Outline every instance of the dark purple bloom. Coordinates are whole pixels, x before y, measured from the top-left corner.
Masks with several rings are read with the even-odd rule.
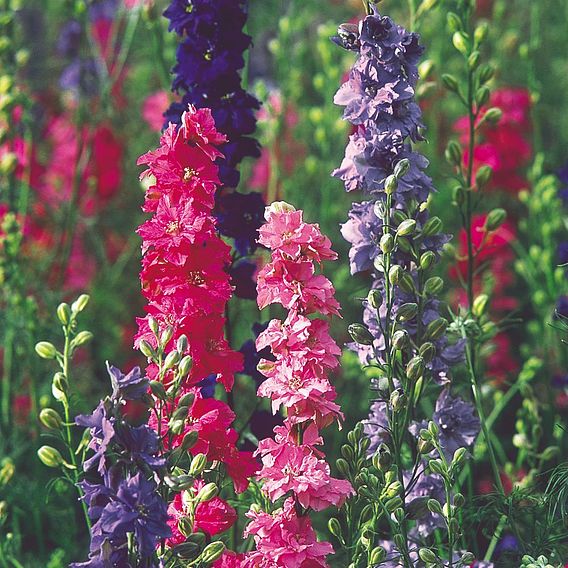
[[[474,406],[470,403],[465,401],[459,397],[450,395],[449,388],[445,388],[441,393],[436,404],[436,409],[433,415],[433,419],[439,428],[439,436],[440,444],[447,459],[452,459],[454,452],[459,448],[472,446],[480,430],[480,422]]]
[[[557,302],[556,309],[556,313],[557,317],[559,317],[568,318],[568,296],[564,295],[559,298]]]
[[[258,230],[264,222],[265,201],[260,193],[254,192],[246,194],[234,192],[221,195],[217,201],[217,212],[218,228],[222,235],[233,238],[236,249],[243,257],[252,253],[257,249]]]
[[[256,281],[254,276],[258,268],[256,264],[245,259],[241,259],[230,266],[229,271],[231,278],[231,283],[235,288],[234,295],[239,298],[252,300],[256,300],[257,295],[256,288]]]
[[[126,376],[118,369],[107,362],[107,369],[111,378],[111,382],[113,390],[111,398],[116,399],[120,397],[126,400],[137,400],[141,399],[147,394],[149,387],[149,381],[146,377],[141,375],[140,367],[134,367]]]
[[[256,349],[255,340],[251,339],[245,342],[241,347],[239,351],[243,354],[244,361],[242,374],[251,376],[258,386],[267,378],[257,370],[257,366],[261,359],[265,359],[273,362],[275,359],[269,347],[267,347],[259,352]],[[255,323],[253,326],[253,332],[256,338],[260,333],[266,329],[268,323],[264,324]]]
[[[125,422],[120,422],[115,425],[116,436],[114,441],[118,447],[114,449],[119,455],[119,459],[128,463],[141,465],[145,465],[152,469],[157,469],[165,465],[165,458],[159,457],[159,440],[157,432],[145,424],[134,428]]]
[[[557,251],[558,263],[559,264],[561,265],[568,264],[568,242],[563,242],[558,245]]]
[[[495,549],[495,552],[498,558],[499,557],[504,554],[513,553],[517,553],[521,551],[518,539],[514,535],[510,534],[505,534],[499,541]]]
[[[207,377],[198,383],[197,385],[201,390],[201,395],[205,398],[212,398],[215,392],[215,388],[217,383],[215,374],[212,374]]]

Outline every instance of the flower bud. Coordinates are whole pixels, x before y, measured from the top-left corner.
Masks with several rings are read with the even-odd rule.
[[[189,517],[181,517],[178,522],[177,526],[179,531],[186,538],[193,533],[193,524]]]
[[[486,294],[481,294],[475,298],[472,307],[472,312],[474,316],[478,317],[478,318],[482,316],[486,313],[489,301],[489,296]]]
[[[432,341],[435,341],[441,338],[444,334],[446,330],[448,325],[448,321],[444,318],[438,318],[430,323],[426,328],[425,334],[425,338]]]
[[[358,323],[355,323],[348,326],[348,331],[353,340],[357,343],[364,345],[372,345],[374,340],[373,336],[369,331],[366,326]]]
[[[45,408],[41,410],[39,416],[40,422],[47,428],[53,430],[59,430],[63,424],[63,420],[57,411],[53,409],[49,408]]]
[[[75,348],[84,345],[89,342],[93,339],[94,335],[89,331],[84,330],[78,333],[72,342],[72,347]]]
[[[44,445],[38,449],[37,454],[41,462],[48,467],[55,468],[63,465],[64,461],[59,451],[53,447]]]
[[[220,541],[216,541],[209,544],[204,550],[201,556],[201,562],[206,565],[214,562],[220,558],[224,552],[226,547],[224,543]]]
[[[65,376],[60,372],[56,372],[53,378],[52,385],[52,393],[54,397],[57,401],[62,401],[66,399],[68,391],[68,382]]]
[[[386,501],[385,506],[386,510],[390,513],[394,512],[397,509],[401,507],[403,503],[401,498],[399,497],[395,497]],[[402,537],[402,535],[400,534],[395,534],[394,537],[396,540],[396,537]]]
[[[63,325],[67,325],[70,321],[71,315],[71,309],[67,303],[61,303],[57,308],[57,315],[59,320]]]
[[[431,421],[428,424],[428,430],[432,437],[437,438],[437,437],[439,433],[439,429],[438,425],[435,422]]]
[[[437,565],[438,562],[437,557],[430,549],[426,548],[423,548],[419,550],[419,556],[422,561],[428,564],[433,564]]]
[[[367,297],[367,300],[370,306],[375,309],[379,309],[382,304],[383,300],[381,293],[377,290],[376,289],[374,290],[370,290],[370,291]]]
[[[423,358],[419,356],[414,356],[409,362],[406,367],[406,374],[409,380],[413,382],[415,381],[423,375],[425,368],[425,366]]]
[[[427,502],[427,506],[429,511],[433,513],[439,514],[443,514],[442,507],[442,506],[438,500],[434,499],[429,499]]]
[[[427,295],[431,296],[435,296],[439,294],[443,288],[444,282],[442,278],[436,276],[430,278],[425,282],[424,287],[424,291]]]
[[[464,553],[461,557],[460,562],[462,566],[472,566],[475,561],[475,555],[469,551]]]
[[[175,421],[180,420],[185,421],[188,415],[189,409],[187,406],[179,406],[174,412],[172,415],[172,421]]]
[[[412,247],[409,241],[406,237],[400,236],[398,236],[397,241],[398,247],[401,251],[409,254],[413,252]]]
[[[419,264],[420,268],[424,271],[428,270],[433,264],[435,260],[435,254],[431,251],[425,251],[420,257]]]
[[[482,107],[488,102],[490,95],[490,91],[488,87],[482,86],[476,91],[475,96],[475,101],[478,108]]]
[[[399,388],[394,390],[391,394],[389,402],[395,412],[403,410],[406,406],[408,399],[404,392],[401,388]]]
[[[169,353],[168,354],[165,359],[163,363],[163,370],[168,370],[172,369],[175,365],[179,363],[181,357],[180,356],[179,352],[178,352],[174,350]]]
[[[480,167],[477,171],[475,176],[475,180],[476,184],[479,189],[483,188],[489,181],[492,175],[493,171],[492,167],[488,165]]]
[[[169,325],[168,324],[161,334],[160,339],[160,345],[164,347],[169,343],[173,336],[174,330],[173,326]]]
[[[415,318],[418,312],[418,307],[416,303],[405,303],[398,308],[396,316],[397,321],[404,322],[409,321]]]
[[[195,394],[190,392],[185,394],[181,396],[178,402],[179,407],[180,406],[190,407],[192,406],[195,399]]]
[[[391,253],[393,251],[394,247],[394,240],[393,236],[389,233],[386,233],[381,237],[379,245],[381,249],[381,251],[385,254]]]
[[[154,381],[150,381],[150,389],[153,395],[160,400],[165,400],[166,398],[166,391],[163,384],[161,382],[153,380]]]
[[[418,66],[418,70],[420,78],[424,81],[428,79],[432,72],[435,66],[434,60],[429,59],[421,62]]]
[[[371,551],[370,558],[370,563],[371,565],[375,565],[380,564],[384,562],[386,558],[386,553],[385,549],[379,546],[377,546]]]
[[[422,236],[432,236],[437,234],[441,231],[443,226],[442,222],[440,218],[435,216],[429,219],[424,225],[422,229]]]
[[[265,210],[264,217],[266,221],[269,221],[271,214],[276,213],[288,213],[296,211],[295,207],[284,201],[277,201],[266,207]]]
[[[389,275],[388,273],[390,283],[394,285],[398,285],[404,273],[403,268],[399,265],[392,265],[389,270]]]
[[[448,12],[446,16],[447,20],[448,27],[451,32],[455,32],[461,30],[463,26],[461,20],[457,14],[453,12]]]
[[[478,77],[480,85],[482,85],[488,82],[493,77],[494,73],[494,69],[490,64],[486,64],[480,68]]]
[[[481,121],[489,122],[491,124],[497,124],[501,120],[503,113],[501,109],[497,107],[490,107],[485,113]]]
[[[475,28],[474,35],[474,42],[476,46],[480,45],[484,42],[488,35],[489,27],[487,22],[482,22]]]
[[[376,460],[377,464],[377,469],[384,472],[389,471],[392,465],[393,461],[391,452],[389,448],[385,443],[381,443],[378,449],[376,454],[377,458]]]
[[[390,175],[385,179],[384,186],[386,194],[389,195],[393,194],[396,190],[398,186],[398,182],[397,178],[393,175]]]
[[[184,435],[181,446],[182,450],[187,451],[193,447],[194,447],[197,442],[198,438],[198,432],[196,431],[191,431]]]
[[[443,467],[443,463],[439,460],[430,460],[428,464],[429,468],[432,473],[439,474],[443,474],[445,468]]]
[[[159,331],[159,325],[157,321],[153,316],[149,316],[148,319],[148,325],[150,329],[157,338]]]
[[[460,508],[464,506],[465,504],[465,499],[462,493],[456,493],[453,499],[453,503],[455,507]]]
[[[147,340],[141,340],[139,346],[141,353],[149,359],[156,359],[157,355],[155,350]]]
[[[419,439],[417,443],[417,448],[419,453],[423,455],[429,454],[434,448],[433,443],[429,440]]]
[[[181,377],[185,377],[186,376],[190,373],[193,366],[193,360],[191,356],[188,355],[184,357],[183,358],[180,363],[178,369],[178,371]]]
[[[455,31],[452,37],[452,42],[454,46],[462,55],[467,56],[469,52],[470,48],[469,41],[465,33],[461,31]]]
[[[399,179],[402,177],[409,171],[410,167],[410,161],[406,158],[403,159],[397,163],[394,169],[394,174],[397,179]]]
[[[218,486],[214,483],[208,483],[202,487],[197,494],[196,499],[199,502],[205,502],[209,501],[218,495],[219,491]]]
[[[178,339],[176,345],[176,350],[181,354],[185,353],[188,348],[188,340],[186,335],[182,334]]]
[[[487,231],[494,231],[500,227],[506,220],[507,214],[505,210],[501,208],[496,208],[489,212],[487,216],[485,221],[484,228]]]
[[[396,350],[402,350],[406,348],[409,343],[409,338],[407,330],[397,330],[392,337],[392,344]]]
[[[55,347],[52,343],[45,341],[40,341],[35,346],[35,350],[38,355],[42,358],[47,359],[53,359],[57,356],[57,351]]]
[[[89,302],[90,296],[86,294],[81,294],[71,305],[71,310],[73,314],[77,314],[81,312],[85,309]]]
[[[427,342],[421,345],[419,350],[419,354],[423,359],[427,363],[431,362],[434,357],[436,353],[436,348],[432,342]]]
[[[452,92],[458,92],[459,88],[459,84],[457,80],[453,75],[449,74],[443,74],[442,77],[442,81],[445,88]]]
[[[397,235],[402,236],[408,236],[414,234],[416,227],[416,221],[413,219],[407,219],[400,224],[397,229]]]
[[[465,459],[467,455],[467,450],[463,447],[459,447],[454,453],[452,461],[452,465],[454,465],[459,466]]]
[[[207,463],[207,459],[205,454],[199,453],[194,456],[191,463],[189,470],[189,474],[194,477],[199,476],[203,472],[205,468]]]
[[[173,420],[168,423],[168,427],[171,433],[175,435],[179,435],[183,432],[185,425],[185,420]]]
[[[447,161],[452,165],[458,167],[462,164],[462,152],[461,148],[457,142],[453,140],[451,140],[448,145],[445,151],[445,156]]]
[[[336,461],[336,466],[338,471],[341,475],[343,478],[347,478],[349,474],[349,466],[347,461],[343,458],[338,458]]]
[[[414,293],[416,289],[414,281],[411,275],[407,271],[403,271],[400,279],[399,280],[398,285],[402,291],[409,294]]]
[[[478,51],[474,51],[469,55],[468,60],[468,68],[472,71],[474,71],[479,66],[480,60],[480,52]]]

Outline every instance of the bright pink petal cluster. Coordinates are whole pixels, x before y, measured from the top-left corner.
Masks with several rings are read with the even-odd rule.
[[[209,460],[223,462],[238,491],[244,491],[258,466],[250,452],[240,452],[236,446],[238,435],[230,426],[236,416],[223,401],[203,398],[197,384],[213,375],[228,391],[232,388],[235,372],[242,370],[242,355],[231,349],[224,333],[226,305],[233,291],[226,268],[230,260],[230,249],[217,234],[213,212],[215,193],[219,185],[218,169],[214,162],[221,154],[217,148],[226,138],[217,131],[209,109],[196,109],[190,106],[183,116],[179,128],[171,123],[162,135],[159,148],[140,157],[138,163],[148,166],[141,176],[148,184],[143,209],[153,214],[137,231],[142,238],[142,269],[140,275],[143,293],[147,300],[146,317],[138,319],[138,332],[135,339],[137,346],[144,339],[156,348],[156,337],[149,327],[150,316],[157,322],[160,334],[169,326],[174,332],[165,349],[166,353],[175,348],[178,338],[184,334],[188,340],[187,354],[193,358],[193,366],[183,386],[183,393],[192,392],[195,396],[184,432],[170,441],[173,447],[178,446],[189,431],[198,431],[198,440],[191,452],[205,454]],[[157,366],[151,362],[146,370],[151,379],[157,378]],[[155,421],[156,429],[165,433],[168,427]],[[167,373],[163,381],[168,384],[171,378]]]
[[[293,567],[302,568],[327,566],[325,557],[332,552],[331,544],[317,542],[307,514],[309,509],[319,511],[331,506],[341,507],[353,491],[349,482],[333,478],[319,446],[323,443],[318,430],[342,418],[340,407],[335,403],[336,393],[326,375],[337,366],[341,351],[329,334],[329,321],[312,316],[316,312],[326,315],[339,314],[339,305],[334,297],[334,289],[330,281],[315,269],[325,260],[335,260],[329,239],[321,234],[318,225],[305,223],[301,212],[284,203],[275,203],[266,209],[266,223],[260,230],[259,242],[272,251],[272,261],[261,270],[257,279],[258,303],[260,308],[278,302],[290,311],[284,321],[273,319],[257,340],[257,351],[270,348],[275,361],[261,360],[257,369],[268,378],[259,386],[258,395],[271,399],[273,413],[284,407],[287,415],[283,426],[274,428],[274,439],[261,440],[256,454],[262,459],[262,468],[258,476],[264,483],[263,488],[272,502],[287,496],[283,509],[273,514],[250,512],[251,521],[245,534],[254,536],[256,551],[249,554],[243,566],[252,567]]]

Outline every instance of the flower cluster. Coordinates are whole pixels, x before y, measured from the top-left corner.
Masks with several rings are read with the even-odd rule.
[[[527,182],[522,173],[523,169],[527,167],[532,156],[532,148],[527,138],[531,126],[530,115],[531,102],[530,93],[525,88],[503,88],[493,92],[488,104],[501,110],[502,114],[497,126],[486,121],[479,125],[483,141],[475,146],[474,153],[474,171],[484,165],[492,166],[492,174],[490,182],[490,188],[514,194],[527,187]],[[455,127],[462,137],[462,142],[466,145],[468,137],[467,131],[468,118],[464,117],[457,121]],[[467,163],[469,156],[465,150],[463,160]]]
[[[177,123],[188,104],[210,108],[218,129],[228,137],[221,149],[224,155],[220,163],[219,173],[223,186],[236,187],[239,181],[238,165],[244,157],[260,155],[256,139],[250,137],[256,126],[254,110],[260,107],[258,101],[243,89],[239,72],[244,66],[243,52],[251,45],[251,38],[242,31],[247,19],[247,0],[172,0],[164,14],[170,21],[169,28],[183,38],[177,49],[177,62],[173,69],[175,76],[172,89],[183,94],[182,102],[173,103],[166,113],[166,120]]]
[[[221,155],[217,147],[227,139],[217,131],[209,108],[197,110],[191,106],[182,116],[181,127],[171,124],[162,135],[160,148],[140,157],[138,163],[149,166],[141,178],[150,180],[143,209],[153,214],[139,229],[143,254],[141,277],[143,294],[147,298],[146,317],[138,319],[139,329],[135,341],[147,355],[154,353],[162,336],[165,355],[177,351],[179,357],[189,356],[192,364],[183,380],[179,396],[193,393],[193,397],[183,431],[171,441],[173,447],[178,446],[189,431],[198,431],[198,441],[192,449],[194,453],[205,453],[208,459],[224,462],[238,492],[246,489],[247,479],[256,470],[256,464],[249,453],[239,452],[236,447],[237,433],[229,427],[236,416],[225,403],[206,397],[213,394],[205,391],[219,380],[228,392],[233,386],[234,374],[242,369],[242,356],[231,349],[224,335],[224,312],[232,291],[226,267],[230,260],[230,249],[217,234],[213,211],[218,183],[218,169],[213,160]],[[167,387],[173,382],[171,367],[162,372],[153,360],[146,369],[150,378],[160,380]],[[156,428],[161,430],[161,423],[157,420]],[[169,410],[175,410],[177,400]]]
[[[141,375],[139,367],[125,375],[112,366],[108,366],[113,388],[112,394],[100,403],[91,415],[80,415],[75,420],[76,425],[88,428],[90,432],[89,448],[93,453],[83,464],[88,479],[79,483],[88,507],[88,514],[92,523],[89,561],[70,565],[76,568],[128,564],[128,534],[134,535],[137,557],[141,564],[158,567],[155,551],[159,540],[170,536],[171,532],[167,522],[167,506],[157,489],[155,474],[166,462],[159,455],[159,440],[156,432],[147,423],[149,404],[148,396],[149,380]],[[125,410],[130,403],[145,407],[145,419],[141,425],[133,425]]]
[[[259,396],[271,398],[273,413],[284,406],[288,415],[283,424],[274,429],[274,439],[261,440],[257,451],[263,466],[257,477],[264,481],[264,490],[272,502],[287,497],[281,509],[272,514],[252,511],[248,514],[252,521],[245,532],[255,536],[256,551],[247,556],[245,566],[327,566],[325,557],[333,551],[329,543],[318,543],[307,515],[308,508],[319,511],[331,506],[340,507],[353,491],[349,482],[332,478],[319,446],[323,443],[319,433],[320,429],[341,418],[340,408],[335,402],[336,392],[327,378],[329,371],[337,366],[340,350],[329,334],[329,322],[324,319],[307,317],[317,312],[326,315],[339,315],[339,309],[331,282],[324,275],[315,273],[315,265],[336,258],[328,238],[322,235],[317,225],[304,223],[301,212],[284,203],[275,203],[266,210],[266,224],[261,228],[259,242],[272,251],[272,261],[261,270],[258,277],[258,306],[262,308],[277,302],[289,311],[285,321],[273,319],[257,339],[257,349],[270,348],[276,360],[260,360],[259,369],[267,378],[258,389]]]

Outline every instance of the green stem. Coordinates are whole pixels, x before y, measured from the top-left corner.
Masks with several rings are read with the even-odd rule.
[[[494,552],[506,523],[507,519],[507,515],[503,514],[500,519],[489,545],[484,558],[484,562],[489,562],[493,556]]]

